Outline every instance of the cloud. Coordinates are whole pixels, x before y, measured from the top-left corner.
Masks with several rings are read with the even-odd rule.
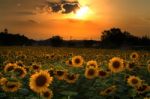
[[[76,12],[77,8],[78,10],[79,8],[78,4],[65,4],[64,3],[63,8],[66,10],[61,13],[63,13],[68,14],[66,13]]]
[[[18,11],[20,12],[16,12],[16,14],[21,15],[36,15],[36,13],[29,11]]]
[[[45,5],[40,7],[40,9],[42,9],[43,10],[44,8],[44,12],[46,9],[47,12],[58,13],[66,14],[74,12],[76,12],[76,10],[80,8],[80,5],[78,1],[76,0],[46,0]]]
[[[35,24],[38,24],[38,22],[34,20],[30,19],[31,20],[27,20],[27,22]]]
[[[48,6],[49,7],[50,7],[52,12],[58,12],[62,10],[61,4],[56,2],[47,2]]]

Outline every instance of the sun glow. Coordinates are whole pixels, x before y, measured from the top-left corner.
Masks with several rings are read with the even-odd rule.
[[[85,19],[89,16],[89,12],[90,10],[88,6],[84,6],[82,7],[78,10],[76,11],[75,16],[76,19]]]

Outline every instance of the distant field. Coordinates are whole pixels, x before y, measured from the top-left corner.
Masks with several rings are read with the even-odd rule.
[[[103,49],[83,48],[63,48],[41,47],[0,47],[0,99],[6,98],[9,99],[41,99],[45,98],[52,99],[109,99],[128,99],[132,98],[137,99],[149,99],[150,95],[150,52],[146,51],[121,50],[107,50]]]

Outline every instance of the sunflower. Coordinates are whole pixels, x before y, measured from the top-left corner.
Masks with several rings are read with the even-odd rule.
[[[136,87],[136,91],[140,94],[144,93],[148,91],[150,91],[150,86],[143,84],[145,85],[142,85],[138,87]]]
[[[72,65],[75,67],[82,67],[84,61],[82,57],[80,56],[74,56],[72,59]]]
[[[23,68],[27,71],[25,72],[29,72],[30,71],[30,67],[26,66],[23,66]]]
[[[78,80],[79,74],[66,74],[65,77],[65,81],[68,83],[74,83]]]
[[[50,75],[50,76],[54,76],[55,74],[55,72],[53,68],[50,68],[48,71]]]
[[[127,70],[131,71],[136,67],[136,63],[134,62],[129,62],[127,66],[126,67]]]
[[[73,53],[69,53],[68,56],[73,56]]]
[[[22,67],[16,66],[18,67],[13,68],[15,69],[13,70],[17,77],[24,78],[26,75],[27,74],[26,69],[25,69]]]
[[[98,72],[97,73],[97,68],[91,67],[90,68],[86,68],[85,73],[86,74],[84,74],[86,78],[91,79],[95,78],[96,77]]]
[[[0,78],[2,78],[4,76],[0,71]]]
[[[49,56],[52,58],[56,57],[55,56],[55,53],[53,53]]]
[[[147,67],[148,72],[150,72],[150,63]]]
[[[47,88],[46,90],[41,93],[41,96],[46,99],[52,99],[53,95],[53,94],[52,90],[51,90]]]
[[[117,87],[114,85],[112,86],[107,88],[100,92],[100,95],[106,96],[107,95],[112,94],[116,91]]]
[[[49,54],[45,54],[44,56],[46,59],[50,59],[50,55]]]
[[[122,59],[118,57],[113,57],[115,58],[112,58],[109,62],[108,68],[112,71],[110,72],[116,73],[120,72],[124,70],[124,63],[123,59]]]
[[[67,72],[66,70],[56,70],[55,75],[58,80],[64,80],[64,78]]]
[[[148,60],[147,62],[148,66],[150,64],[150,60]]]
[[[40,65],[34,64],[30,67],[32,67],[32,70],[37,71],[39,71],[41,67]]]
[[[29,85],[31,89],[35,92],[39,93],[46,90],[50,83],[51,84],[53,80],[53,78],[49,75],[48,71],[45,71],[41,70],[41,71],[34,74],[30,77],[30,80]]]
[[[17,81],[9,81],[3,85],[2,88],[5,92],[15,92],[21,87],[21,83]]]
[[[103,78],[108,77],[109,73],[106,71],[102,70],[98,70],[98,77],[99,77]]]
[[[12,71],[16,66],[17,68],[17,64],[13,63],[8,63],[4,68],[4,72],[8,72]]]
[[[24,65],[22,61],[18,61],[15,63],[19,66],[23,67]]]
[[[91,60],[92,61],[88,61],[87,64],[87,68],[90,67],[98,68],[97,61]]]
[[[66,63],[66,65],[71,66],[72,66],[72,61],[71,60],[67,60]]]
[[[139,59],[139,54],[137,52],[133,52],[132,54],[131,52],[130,59],[134,61]]]
[[[2,77],[0,80],[0,85],[3,85],[7,83],[8,82],[7,78]]]
[[[124,68],[127,68],[129,64],[128,62],[124,60],[123,65],[124,63]]]
[[[134,76],[130,76],[127,78],[127,82],[130,86],[134,87],[138,87],[141,86],[142,82],[142,80],[138,77]]]

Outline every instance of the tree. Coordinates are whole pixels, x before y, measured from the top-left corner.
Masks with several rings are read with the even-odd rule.
[[[125,38],[125,34],[118,28],[113,28],[109,30],[104,30],[106,31],[102,32],[101,41],[103,47],[107,47],[105,46],[113,48],[120,47],[123,43]]]
[[[51,45],[55,47],[57,47],[61,46],[63,42],[63,38],[59,36],[52,36],[54,37],[50,38]]]
[[[95,40],[83,40],[84,46],[85,47],[92,47],[95,42],[93,41]]]
[[[8,29],[6,27],[4,30],[4,33],[8,34],[6,33],[8,33]]]
[[[135,45],[135,47],[142,46],[149,46],[150,44],[150,39],[146,36],[145,36],[141,38],[142,37],[137,37],[133,35],[132,35],[128,32],[126,31],[122,32],[121,29],[117,28],[113,28],[109,30],[104,30],[106,31],[102,32],[101,41],[101,46],[107,48],[120,48],[126,46],[130,47],[134,47]]]

